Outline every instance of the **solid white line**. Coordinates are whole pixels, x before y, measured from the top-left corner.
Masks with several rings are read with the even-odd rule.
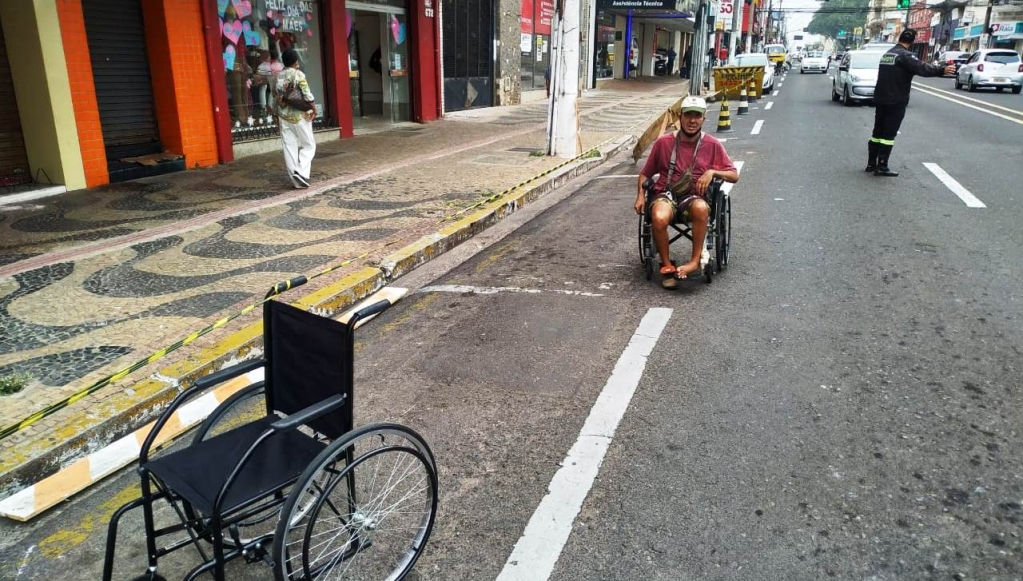
[[[597,297],[605,296],[603,294],[563,289],[533,289],[517,287],[482,287],[466,285],[431,285],[419,289],[419,293],[439,292],[463,294],[468,293],[486,295],[504,292],[531,294],[552,293],[576,296]]]
[[[986,208],[985,204],[977,198],[944,170],[934,163],[928,163],[926,162],[922,164],[966,204],[970,208]]]
[[[1017,119],[970,104],[927,90],[916,87],[920,92],[964,106],[981,112],[1007,120],[1020,125],[1023,125],[1023,120]]]
[[[774,101],[767,103],[766,107],[765,105],[765,110],[769,110],[773,107]]]
[[[638,174],[634,175],[625,175],[618,174],[614,175],[610,175],[598,176],[593,179],[623,179],[627,178],[630,179],[634,179],[638,178]]]
[[[760,132],[764,122],[764,120],[757,120],[751,132],[752,135],[758,135]]]
[[[594,481],[617,428],[628,407],[642,376],[647,360],[672,313],[672,309],[654,308],[648,310],[612,372],[582,428],[577,439],[550,483],[547,494],[540,503],[508,558],[496,581],[544,581],[549,578],[572,531],[572,525]]]
[[[936,88],[931,86],[916,82],[912,82],[913,86],[918,88],[922,88],[951,96],[956,99],[968,101],[980,104],[989,107],[1005,111],[1016,115],[1023,116],[1023,110],[1019,110],[1000,106],[981,100],[958,94],[954,92]]]

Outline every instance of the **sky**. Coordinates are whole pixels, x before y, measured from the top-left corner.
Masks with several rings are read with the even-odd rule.
[[[816,0],[781,0],[781,7],[784,12],[787,24],[787,31],[792,32],[807,27],[813,17],[813,13],[791,13],[787,10],[795,8],[816,9],[823,3]],[[773,0],[776,6],[780,0]]]

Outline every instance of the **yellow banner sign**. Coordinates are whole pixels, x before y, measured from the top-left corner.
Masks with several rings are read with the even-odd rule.
[[[763,82],[764,70],[762,66],[725,66],[713,68],[715,89],[726,93],[729,99],[739,99],[741,89],[744,85],[748,91],[750,78],[754,80],[759,95]]]

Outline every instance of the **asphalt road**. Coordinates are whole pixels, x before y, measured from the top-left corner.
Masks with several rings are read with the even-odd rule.
[[[423,288],[364,329],[357,357],[357,422],[386,420],[403,422],[424,433],[440,463],[441,509],[435,532],[414,576],[419,579],[489,579],[532,563],[505,562],[549,489],[566,492],[554,479],[611,375],[636,364],[615,367],[650,309],[672,310],[641,370],[638,383],[591,487],[585,480],[566,491],[585,495],[563,548],[556,538],[542,543],[558,557],[551,580],[737,579],[1023,579],[1023,295],[1023,168],[1023,125],[920,92],[914,96],[891,161],[900,178],[876,178],[861,172],[874,109],[831,103],[827,75],[795,75],[745,117],[735,116],[725,147],[743,163],[742,180],[733,191],[733,250],[729,269],[710,285],[690,280],[671,293],[644,279],[636,256],[635,165],[623,160],[552,195],[566,197],[527,223],[525,214],[474,241],[458,252],[490,244],[448,271],[442,262],[417,275]],[[134,474],[124,472],[28,525],[0,522],[0,578],[99,578],[106,519],[114,507],[133,495]],[[118,569],[125,579],[143,570],[138,521],[129,521],[122,531]],[[987,207],[971,208],[922,164],[935,163]],[[170,579],[195,563],[195,554],[181,553],[160,566]],[[233,565],[232,579],[269,579],[268,569]]]

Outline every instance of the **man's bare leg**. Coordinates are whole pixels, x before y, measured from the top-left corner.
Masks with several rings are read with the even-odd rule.
[[[696,272],[700,269],[700,262],[704,243],[706,236],[709,217],[709,205],[703,200],[695,200],[690,207],[690,213],[692,220],[692,230],[693,234],[692,247],[692,253],[690,261],[678,267],[677,270],[679,277],[687,276]]]
[[[668,228],[673,219],[673,211],[670,204],[666,202],[655,202],[650,206],[651,217],[652,233],[656,247],[661,259],[662,266],[670,266],[669,243]]]

